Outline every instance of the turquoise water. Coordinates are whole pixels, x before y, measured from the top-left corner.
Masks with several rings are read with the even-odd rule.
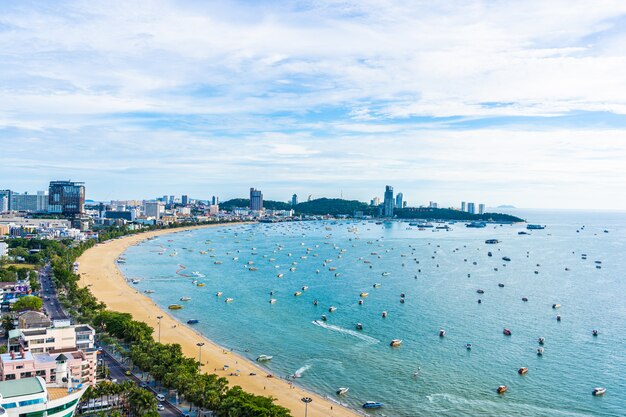
[[[529,221],[548,225],[546,229],[519,236],[522,225],[491,226],[474,230],[455,223],[450,231],[431,229],[420,231],[403,221],[378,225],[372,222],[315,222],[243,225],[169,234],[128,249],[123,270],[127,277],[142,279],[136,286],[139,291],[154,290],[149,296],[164,308],[173,303],[184,304],[183,310],[169,312],[183,322],[193,318],[201,321],[194,327],[219,344],[254,360],[260,354],[275,356],[266,366],[273,374],[287,377],[297,372],[296,383],[357,409],[367,400],[382,401],[386,407],[368,414],[395,416],[443,415],[536,416],[626,415],[626,256],[626,213],[543,212],[521,212]],[[608,388],[605,397],[593,397],[590,392],[599,385]],[[544,356],[537,356],[538,337],[545,337]],[[340,399],[334,394],[338,387],[350,387],[349,393]],[[510,388],[504,396],[496,393],[499,384]],[[401,347],[389,347],[391,339],[403,339]],[[522,366],[530,368],[524,377],[516,372]],[[500,244],[486,245],[485,239],[500,239]],[[310,287],[298,297],[293,294],[304,286]],[[359,306],[360,292],[370,293]],[[327,323],[314,322],[326,313]],[[503,336],[503,328],[510,328],[512,336]],[[195,279],[207,285],[198,287],[190,282]],[[178,301],[183,296],[193,297],[188,303]],[[446,329],[445,338],[438,337],[439,329]],[[363,323],[363,331],[354,329],[357,322]],[[592,337],[592,329],[599,329],[599,337]],[[334,313],[327,312],[330,306],[338,307]],[[405,293],[405,303],[400,303],[401,293]],[[227,296],[235,300],[225,304]]]

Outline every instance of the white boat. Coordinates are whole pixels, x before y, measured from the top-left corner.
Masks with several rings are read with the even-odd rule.
[[[337,395],[346,395],[349,390],[349,388],[345,387],[341,387],[336,390]]]
[[[140,280],[138,279],[134,279],[130,282],[132,282],[132,284],[139,284],[140,282]]]
[[[260,362],[261,361],[270,361],[273,357],[274,356],[266,355],[261,355],[257,357],[256,360]]]
[[[606,388],[602,387],[597,387],[596,389],[595,387],[592,393],[594,396],[601,396],[605,394],[606,392]]]
[[[391,274],[388,272],[384,272],[380,275],[385,276],[387,276]]]
[[[180,298],[180,301],[190,301],[191,299],[191,297],[185,296],[184,296]]]
[[[145,290],[144,292],[147,294],[151,294],[155,292],[154,290]]]
[[[272,304],[276,303],[277,301],[277,299],[270,299],[269,303]]]
[[[216,296],[218,297],[222,296],[223,293],[220,291],[218,292],[216,292]]]
[[[228,303],[230,303],[234,301],[234,299],[232,298],[226,298],[225,302]]]
[[[402,341],[401,339],[394,339],[390,342],[390,346],[392,347],[396,347],[401,345]]]
[[[337,311],[336,310],[337,308],[333,306],[329,307],[328,311],[331,312]]]
[[[537,347],[537,354],[538,356],[542,356],[544,352],[544,348],[543,347],[539,347],[538,349]]]

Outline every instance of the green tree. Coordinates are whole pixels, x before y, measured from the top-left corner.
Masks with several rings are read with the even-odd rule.
[[[14,320],[12,316],[8,314],[7,314],[2,317],[1,325],[0,323],[0,325],[4,331],[8,338],[8,335],[9,331],[15,329]]]
[[[38,311],[42,308],[43,304],[41,298],[34,296],[26,296],[19,299],[13,306],[13,310],[17,311],[28,310],[33,310]]]

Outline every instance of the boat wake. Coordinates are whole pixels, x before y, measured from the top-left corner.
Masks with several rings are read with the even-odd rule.
[[[381,342],[379,340],[367,335],[348,329],[333,325],[331,325],[319,320],[314,320],[312,323],[317,326],[333,331],[343,334],[355,337],[372,344]]]
[[[302,377],[302,374],[311,368],[311,364],[307,364],[296,370],[292,376],[293,379]]]

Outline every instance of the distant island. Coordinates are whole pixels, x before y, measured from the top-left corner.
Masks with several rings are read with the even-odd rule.
[[[293,210],[298,215],[330,215],[334,216],[345,215],[353,216],[357,213],[367,216],[377,216],[377,208],[366,203],[355,200],[321,198],[299,203],[295,206],[285,202],[266,200],[262,203],[266,210]],[[409,208],[397,209],[393,212],[397,218],[406,219],[472,221],[487,221],[513,223],[525,221],[521,218],[507,214],[496,213],[473,214],[459,210],[438,208],[421,208]],[[237,198],[220,203],[220,209],[231,210],[238,207],[249,207],[250,203],[249,199]]]
[[[518,208],[512,205],[500,205],[495,208],[502,209],[514,209]]]

